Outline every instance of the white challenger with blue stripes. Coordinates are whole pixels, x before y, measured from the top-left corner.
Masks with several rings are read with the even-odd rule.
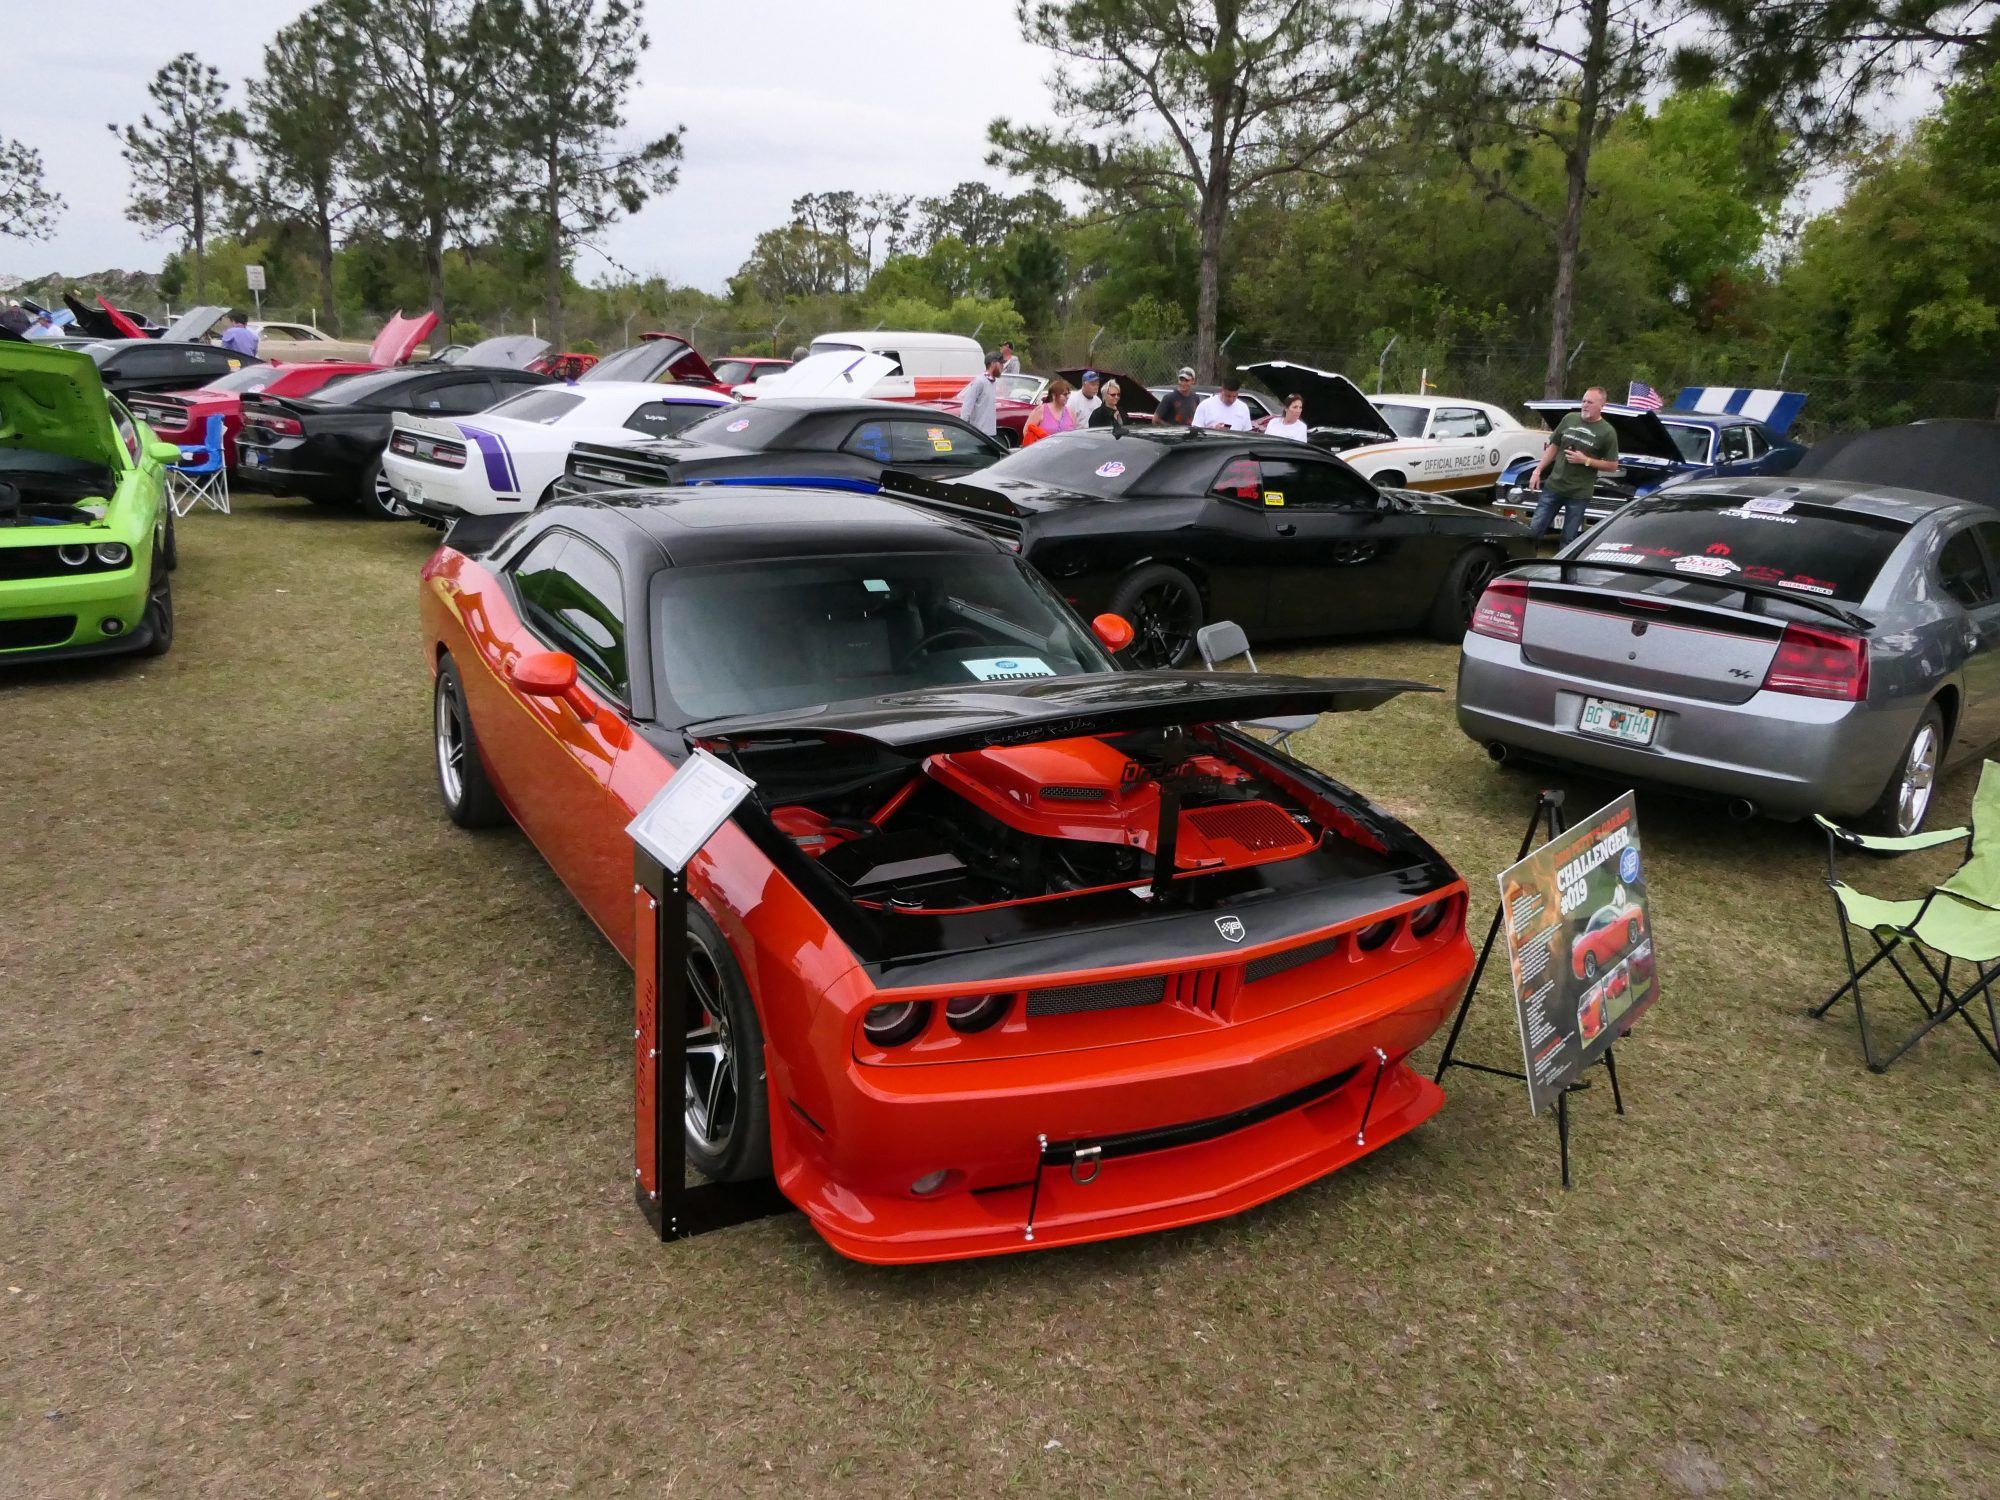
[[[537,388],[512,397],[474,416],[450,419],[398,413],[383,462],[383,475],[403,506],[419,520],[441,527],[464,515],[523,515],[550,496],[575,444],[628,447],[675,434],[718,408],[736,404],[732,397],[710,390],[642,382],[588,382]]]

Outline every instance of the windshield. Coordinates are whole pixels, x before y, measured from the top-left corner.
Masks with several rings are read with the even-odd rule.
[[[1043,385],[1043,377],[1030,374],[1002,375],[999,381],[997,394],[1000,399],[1027,402],[1035,400]]]
[[[771,447],[800,420],[802,412],[762,403],[724,405],[681,429],[678,436],[686,441],[711,443],[729,447],[756,451]]]
[[[1854,603],[1864,599],[1882,567],[1908,530],[1907,523],[1785,498],[1674,494],[1669,491],[1632,503],[1596,529],[1573,556],[1582,561],[1619,562],[1697,581],[1759,583]]]
[[[652,580],[653,641],[662,695],[676,706],[678,723],[797,709],[915,689],[1111,671],[1103,650],[1039,577],[1013,556],[981,552],[817,557],[662,570]]]
[[[1706,463],[1708,458],[1710,431],[1707,427],[1667,423],[1666,427],[1684,461],[1695,463]]]
[[[1011,454],[988,469],[981,483],[989,486],[1013,478],[1080,490],[1093,494],[1122,494],[1130,488],[1164,456],[1165,445],[1154,441],[1114,437],[1106,433],[1071,432],[1056,434]]]
[[[1405,438],[1419,438],[1423,436],[1428,412],[1426,408],[1408,405],[1386,404],[1378,401],[1373,403],[1397,436]]]
[[[754,362],[749,359],[721,359],[712,365],[718,384],[733,385],[751,382],[765,374],[774,374],[789,366],[784,364],[765,361]]]
[[[554,425],[565,415],[581,404],[583,399],[580,395],[558,389],[532,389],[502,401],[487,409],[485,416],[505,416],[517,420],[545,425]]]

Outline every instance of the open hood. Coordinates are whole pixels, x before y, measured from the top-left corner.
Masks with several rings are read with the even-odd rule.
[[[531,335],[507,335],[487,339],[471,346],[454,363],[468,367],[523,369],[552,347],[548,341]]]
[[[642,342],[603,358],[579,377],[579,382],[612,380],[648,383],[674,383],[710,386],[718,384],[713,369],[689,341],[675,334],[650,333],[642,336]]]
[[[1612,426],[1618,437],[1621,458],[1630,457],[1687,466],[1687,462],[1668,430],[1654,411],[1607,403],[1603,410],[1603,418]],[[1581,400],[1544,399],[1525,402],[1526,407],[1549,418],[1550,430],[1562,416],[1580,410]]]
[[[1325,712],[1367,711],[1404,692],[1437,692],[1438,688],[1403,680],[1324,678],[1242,673],[1191,673],[1157,670],[1105,673],[917,690],[778,713],[718,719],[687,727],[686,733],[695,740],[740,745],[777,739],[818,738],[861,742],[916,758],[948,752],[1152,728]]]
[[[1684,387],[1675,396],[1673,411],[1707,415],[1743,415],[1759,422],[1780,437],[1788,433],[1807,399],[1806,394],[1766,388]]]
[[[383,367],[397,366],[406,362],[418,346],[434,329],[438,321],[437,314],[428,312],[417,318],[405,317],[399,308],[378,334],[370,347],[368,362]]]
[[[1119,383],[1121,409],[1127,417],[1156,415],[1160,398],[1153,394],[1144,384],[1125,372],[1093,366],[1102,380],[1115,380]],[[1078,366],[1056,371],[1074,389],[1080,388],[1081,377],[1086,367]]]
[[[111,420],[109,404],[94,361],[81,352],[10,340],[0,346],[0,448],[24,448],[59,454],[116,469],[123,449]]]
[[[227,314],[227,308],[218,305],[192,307],[171,322],[161,336],[165,342],[196,342],[202,340]]]
[[[1280,360],[1240,365],[1238,370],[1259,380],[1277,399],[1280,417],[1285,399],[1296,393],[1303,399],[1302,417],[1309,429],[1331,428],[1360,433],[1378,434],[1383,441],[1398,441],[1398,435],[1358,386],[1342,374]]]
[[[867,397],[879,383],[896,372],[897,362],[883,355],[845,350],[833,350],[800,360],[788,369],[760,378],[752,387],[757,397]]]
[[[63,302],[72,315],[72,326],[81,334],[94,339],[109,340],[143,337],[143,333],[106,304],[99,307],[91,307],[66,290],[62,295]]]

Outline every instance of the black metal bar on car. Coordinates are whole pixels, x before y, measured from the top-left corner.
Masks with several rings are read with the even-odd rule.
[[[1695,578],[1646,565],[1578,559],[1549,559],[1525,560],[1501,570],[1495,576],[1525,575],[1527,569],[1551,566],[1559,570],[1559,579],[1523,577],[1528,583],[1545,582],[1578,583],[1573,571],[1584,568],[1696,583],[1723,591],[1743,593],[1747,599],[1777,599],[1821,613],[1861,631],[1873,631],[1874,621],[1831,601],[1777,586],[1730,579]]]
[[[1059,1141],[1042,1140],[1040,1166],[1071,1165],[1081,1154],[1092,1160],[1129,1156],[1194,1144],[1235,1133],[1323,1099],[1340,1089],[1362,1071],[1359,1064],[1332,1076],[1236,1113],[1115,1135]]]

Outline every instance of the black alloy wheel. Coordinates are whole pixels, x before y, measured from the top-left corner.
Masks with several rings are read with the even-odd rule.
[[[1461,642],[1481,596],[1499,569],[1499,558],[1485,547],[1473,547],[1453,559],[1432,605],[1426,629],[1434,638],[1449,643]]]
[[[1598,973],[1599,965],[1595,954],[1587,951],[1584,956],[1583,966],[1585,981],[1594,981]]]
[[[143,626],[150,629],[151,634],[139,654],[154,657],[163,656],[171,649],[174,633],[174,616],[171,585],[166,577],[164,564],[156,557],[153,580],[142,619]]]
[[[686,1083],[684,1094],[684,1125],[688,1160],[702,1173],[713,1180],[732,1181],[767,1176],[771,1170],[763,1036],[740,970],[721,933],[705,912],[690,902],[688,918],[685,1017]]]
[[[1194,583],[1179,571],[1161,564],[1140,568],[1126,578],[1112,597],[1109,611],[1124,617],[1133,628],[1134,638],[1124,653],[1130,665],[1141,668],[1179,668],[1187,665],[1196,654],[1196,635],[1204,622],[1203,602]]]

